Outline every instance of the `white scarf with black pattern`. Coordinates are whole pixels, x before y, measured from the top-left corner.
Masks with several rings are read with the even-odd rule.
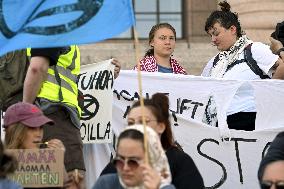
[[[245,36],[247,35],[244,35],[238,39],[235,43],[228,51],[224,51],[220,52],[217,56],[219,56],[219,60],[212,68],[210,74],[211,77],[218,78],[223,78],[228,66],[236,61],[241,53],[243,52],[245,47],[250,44],[254,42],[250,40]]]

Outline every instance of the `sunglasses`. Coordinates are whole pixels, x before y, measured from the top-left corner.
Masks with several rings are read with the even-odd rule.
[[[131,170],[135,170],[136,169],[140,166],[140,162],[141,160],[136,159],[138,158],[125,158],[118,157],[114,158],[112,162],[113,162],[113,163],[118,170],[122,170],[124,167],[126,163],[127,165]]]
[[[261,189],[269,189],[274,185],[276,189],[284,189],[284,181],[279,181],[275,182],[269,181],[263,181],[260,183]]]

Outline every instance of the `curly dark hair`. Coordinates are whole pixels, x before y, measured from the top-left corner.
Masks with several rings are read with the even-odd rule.
[[[220,5],[221,10],[217,10],[211,13],[209,17],[207,19],[205,25],[205,31],[207,32],[212,28],[215,23],[218,23],[223,27],[227,29],[228,29],[232,26],[235,26],[237,29],[237,37],[241,37],[244,33],[241,28],[240,22],[238,18],[238,14],[236,13],[231,12],[231,8],[230,4],[225,1],[218,3],[219,7]]]

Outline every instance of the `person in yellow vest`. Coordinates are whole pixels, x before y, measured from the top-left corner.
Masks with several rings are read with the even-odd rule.
[[[27,49],[27,55],[30,56],[30,64],[25,78],[23,96],[23,102],[34,103],[40,107],[46,116],[55,121],[54,127],[43,126],[44,132],[43,141],[47,141],[54,138],[57,138],[61,140],[66,148],[66,155],[64,158],[64,164],[69,176],[78,188],[85,188],[84,179],[85,168],[83,156],[83,146],[80,131],[80,121],[81,109],[78,104],[78,90],[76,81],[80,71],[80,49],[75,45],[66,47],[50,48],[37,48]],[[111,62],[115,65],[114,78],[118,76],[120,69],[120,63],[115,59]]]

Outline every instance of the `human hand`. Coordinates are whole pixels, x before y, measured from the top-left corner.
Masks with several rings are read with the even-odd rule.
[[[284,46],[282,44],[279,40],[273,39],[275,38],[270,37],[269,39],[271,42],[270,48],[271,50],[274,54],[277,54],[277,51]]]
[[[76,169],[75,170],[68,172],[67,175],[68,178],[65,180],[64,184],[64,188],[69,189],[84,189],[86,188],[84,179],[84,175],[83,171]]]
[[[141,166],[143,171],[142,172],[143,176],[143,180],[144,186],[146,189],[158,189],[160,185],[161,179],[161,178],[158,172],[151,167],[150,165],[146,164],[142,164]]]
[[[114,78],[116,79],[118,76],[121,68],[121,64],[120,63],[117,59],[114,58],[113,57],[111,62],[114,66],[115,64],[114,73]]]
[[[52,139],[48,141],[47,146],[49,148],[61,149],[62,150],[65,152],[65,147],[61,140],[57,139]]]

